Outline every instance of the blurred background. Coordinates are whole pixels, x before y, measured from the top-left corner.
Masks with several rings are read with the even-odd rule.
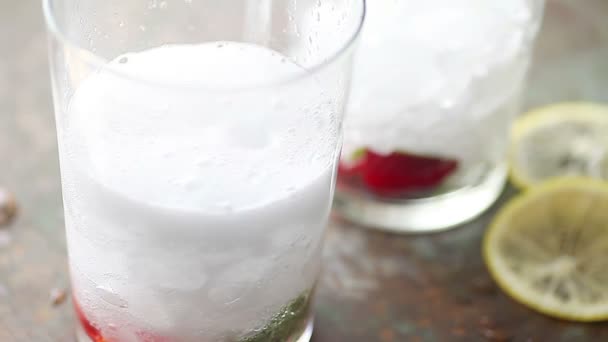
[[[490,280],[479,256],[478,243],[490,213],[467,228],[436,236],[408,238],[355,229],[335,219],[327,241],[325,271],[318,294],[317,321],[314,341],[538,341],[608,341],[608,326],[563,323],[540,316],[516,304],[497,291]],[[73,328],[72,315],[68,301],[69,283],[67,274],[57,151],[47,57],[46,33],[39,0],[0,1],[0,211],[11,211],[11,224],[0,225],[0,341],[18,342],[71,341]],[[588,100],[608,102],[608,0],[548,0],[544,23],[538,42],[524,108],[561,101]],[[14,219],[10,202],[13,195],[19,209]]]

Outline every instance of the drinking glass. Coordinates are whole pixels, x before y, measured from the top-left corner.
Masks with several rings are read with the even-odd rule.
[[[365,13],[364,0],[181,0],[177,1],[125,0],[89,1],[78,0],[44,0],[44,8],[50,39],[50,54],[72,290],[78,321],[78,341],[135,341],[227,341],[231,342],[308,341],[312,330],[311,302],[319,269],[323,236],[332,202],[342,130],[343,114],[349,88],[351,61]]]
[[[540,25],[544,0],[483,1],[479,0],[378,0],[368,3],[369,9],[359,51],[355,59],[351,98],[345,121],[345,135],[338,185],[336,207],[344,217],[368,226],[399,232],[425,232],[446,229],[473,219],[494,203],[504,187],[507,168],[505,164],[510,124],[518,111],[534,40]]]

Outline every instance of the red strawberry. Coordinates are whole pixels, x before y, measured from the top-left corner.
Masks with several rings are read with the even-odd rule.
[[[100,331],[87,319],[80,307],[76,301],[74,301],[74,305],[77,317],[81,324],[85,332],[90,339],[94,342],[107,342],[101,335]]]
[[[94,342],[111,342],[111,341],[102,337],[101,332],[87,319],[79,305],[74,300],[74,303],[76,314],[85,332],[90,339]],[[159,337],[147,332],[137,332],[138,341],[145,342],[167,342],[170,340],[163,337]]]
[[[434,187],[439,185],[458,168],[458,161],[418,156],[400,153],[394,153],[384,156],[368,150],[365,161],[363,180],[369,190],[381,195],[392,195],[401,194],[409,191],[422,190]]]

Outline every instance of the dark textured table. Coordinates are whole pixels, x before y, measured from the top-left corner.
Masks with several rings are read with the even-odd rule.
[[[495,208],[482,218],[451,232],[419,237],[396,236],[363,229],[334,219],[328,236],[323,274],[317,294],[315,342],[427,341],[608,341],[608,324],[577,324],[562,322],[539,315],[512,301],[497,289],[485,270],[480,253],[481,236]],[[69,290],[63,227],[58,166],[46,56],[45,32],[38,0],[0,0],[0,186],[10,189],[18,198],[20,212],[14,225],[0,232],[0,342],[72,341],[73,318],[69,299],[54,305],[52,297]],[[548,0],[547,16],[539,44],[527,105],[532,106],[560,100],[594,99],[608,101],[608,0]],[[500,202],[508,198],[512,191],[507,191]]]

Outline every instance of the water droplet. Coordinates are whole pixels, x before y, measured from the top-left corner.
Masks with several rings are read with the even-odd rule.
[[[143,32],[145,32],[147,28],[145,27],[147,26],[141,25],[140,24],[139,29]]]
[[[120,21],[119,23],[119,27],[121,27],[121,28],[125,26],[125,22],[124,21]]]
[[[159,5],[159,8],[162,9],[166,9],[168,7],[168,3],[165,1],[161,1]]]
[[[219,48],[223,48],[224,47],[224,43],[218,43],[217,46]]]
[[[123,57],[119,59],[119,63],[122,64],[126,64],[128,61],[128,57]]]
[[[101,299],[110,304],[122,308],[127,308],[128,306],[127,301],[119,297],[119,296],[110,286],[98,285],[96,289],[97,294]]]

